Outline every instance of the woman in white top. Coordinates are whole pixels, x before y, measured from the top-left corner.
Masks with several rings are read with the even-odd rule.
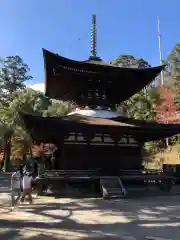
[[[19,170],[18,170],[12,174],[11,181],[11,193],[12,207],[14,207],[18,201],[21,195],[21,175]]]

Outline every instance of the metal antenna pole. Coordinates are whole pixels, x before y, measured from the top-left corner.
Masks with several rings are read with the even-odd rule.
[[[160,62],[161,66],[163,64],[162,57],[162,46],[161,39],[160,24],[160,20],[159,16],[157,17],[158,23],[158,35],[159,49]],[[161,72],[161,86],[165,85],[164,84],[164,74],[162,70]]]
[[[160,62],[161,66],[163,64],[162,59],[162,48],[161,39],[160,24],[160,20],[159,16],[157,17],[158,23],[158,35],[159,49]],[[161,72],[161,86],[165,85],[164,84],[164,74],[162,70]],[[170,139],[166,138],[166,145],[168,149],[169,144],[169,140]]]

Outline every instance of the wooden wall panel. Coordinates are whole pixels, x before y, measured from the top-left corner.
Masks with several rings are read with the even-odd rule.
[[[136,147],[120,146],[119,147],[113,146],[88,145],[68,144],[64,144],[64,150],[63,157],[58,160],[64,163],[60,164],[65,169],[72,169],[76,170],[81,169],[96,169],[100,168],[106,172],[114,172],[120,169],[139,169],[141,165],[142,160],[141,159],[141,151],[140,147]]]

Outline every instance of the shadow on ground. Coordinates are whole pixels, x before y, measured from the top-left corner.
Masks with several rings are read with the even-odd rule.
[[[119,200],[107,201],[99,199],[68,199],[68,201],[61,199],[54,199],[48,203],[47,201],[37,203],[32,206],[23,206],[18,209],[16,215],[20,211],[24,211],[24,215],[29,214],[29,217],[22,219],[5,218],[0,220],[0,236],[4,239],[25,239],[32,240],[39,239],[63,239],[115,239],[124,240],[126,236],[134,236],[134,239],[143,240],[148,236],[164,237],[175,240],[179,240],[180,232],[180,210],[179,197],[156,197],[158,198],[153,198],[134,200]],[[30,235],[23,238],[24,233],[28,230]],[[31,215],[35,217],[30,217]]]

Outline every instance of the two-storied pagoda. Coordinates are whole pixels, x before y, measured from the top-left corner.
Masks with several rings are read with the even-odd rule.
[[[65,101],[75,102],[78,107],[75,111],[65,116],[57,117],[40,117],[24,114],[23,117],[27,128],[35,142],[46,142],[53,143],[57,146],[58,150],[53,168],[57,170],[73,171],[77,170],[90,171],[98,171],[98,176],[118,176],[120,169],[141,169],[142,162],[141,151],[142,144],[147,141],[156,140],[171,136],[180,132],[180,125],[162,124],[155,122],[143,121],[131,119],[121,116],[116,110],[116,106],[126,100],[152,82],[155,78],[162,70],[163,66],[144,68],[125,68],[113,65],[102,61],[96,54],[96,18],[93,14],[91,48],[91,55],[87,61],[75,61],[58,55],[43,49],[44,62],[45,68],[45,93],[48,97]]]

